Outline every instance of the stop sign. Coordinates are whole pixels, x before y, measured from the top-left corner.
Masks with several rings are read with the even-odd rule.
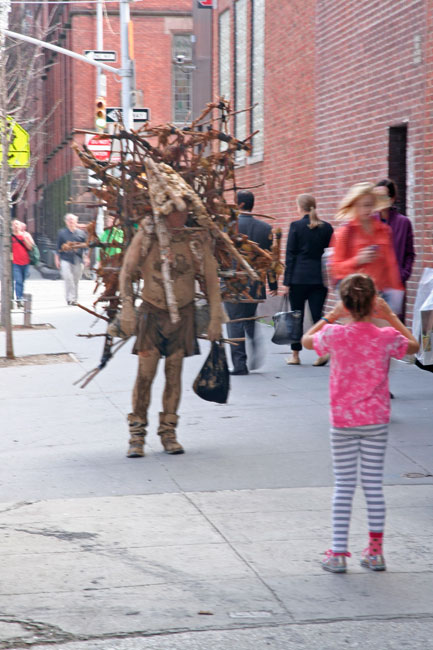
[[[87,146],[97,160],[104,162],[108,162],[110,159],[111,143],[111,139],[107,138],[100,138],[93,136],[87,141]]]

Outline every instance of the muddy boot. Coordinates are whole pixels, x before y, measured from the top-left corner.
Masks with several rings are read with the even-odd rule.
[[[170,414],[160,413],[160,425],[158,431],[158,435],[160,436],[162,444],[166,453],[171,454],[183,454],[184,450],[181,444],[177,441],[175,429],[178,421],[178,416],[175,414]]]
[[[144,450],[144,445],[147,421],[144,421],[133,413],[129,413],[128,416],[128,422],[130,435],[129,446],[126,456],[129,458],[143,457],[145,455]]]

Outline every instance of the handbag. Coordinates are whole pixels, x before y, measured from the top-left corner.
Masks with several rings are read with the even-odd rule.
[[[303,323],[302,312],[299,310],[288,311],[288,296],[284,296],[281,305],[281,310],[274,314],[273,318],[275,331],[271,340],[274,344],[283,345],[287,345],[301,340],[303,332]]]
[[[195,380],[193,384],[193,390],[202,399],[222,404],[227,402],[230,386],[230,378],[224,345],[222,342],[212,342],[210,352]]]

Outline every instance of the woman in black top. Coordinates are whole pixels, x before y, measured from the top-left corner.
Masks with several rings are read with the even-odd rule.
[[[328,289],[323,285],[322,268],[322,256],[325,250],[329,245],[333,232],[332,226],[328,223],[319,219],[316,210],[316,202],[314,196],[307,194],[302,194],[296,198],[300,219],[291,223],[287,242],[286,257],[286,265],[283,284],[286,286],[285,295],[289,295],[292,310],[300,310],[304,316],[305,302],[308,300],[313,322],[317,322],[323,316],[323,309]],[[299,352],[302,348],[301,342],[291,344],[292,354],[286,362],[290,365],[300,365]],[[313,365],[324,365],[329,357],[319,357]]]

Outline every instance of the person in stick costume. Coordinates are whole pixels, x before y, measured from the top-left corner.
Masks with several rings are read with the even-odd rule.
[[[138,372],[133,392],[132,403],[133,410],[128,416],[130,438],[127,457],[144,457],[144,445],[148,420],[147,416],[152,384],[160,357],[165,357],[165,372],[166,382],[162,400],[163,408],[160,414],[158,433],[165,451],[170,454],[180,454],[185,451],[176,436],[177,411],[181,395],[181,371],[184,357],[193,355],[197,350],[194,319],[194,303],[197,279],[209,302],[210,320],[207,330],[207,338],[212,342],[221,338],[222,312],[217,263],[212,248],[213,241],[206,227],[208,218],[198,196],[170,167],[149,160],[146,164],[146,172],[153,211],[153,215],[144,219],[125,254],[119,284],[122,303],[120,326],[125,335],[137,335],[133,350],[138,356]],[[134,304],[134,282],[139,275],[143,279],[142,302],[137,314]],[[199,227],[188,228],[185,223],[192,212]]]

